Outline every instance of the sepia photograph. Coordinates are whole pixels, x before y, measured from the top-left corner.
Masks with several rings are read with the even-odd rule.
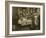
[[[29,30],[40,30],[40,8],[30,7],[31,8],[27,7],[12,7],[12,31],[16,31]]]

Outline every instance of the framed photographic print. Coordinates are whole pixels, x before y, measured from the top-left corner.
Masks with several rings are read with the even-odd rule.
[[[44,3],[35,3],[27,2],[23,2],[11,1],[13,2],[9,1],[5,3],[6,5],[6,9],[5,7],[6,11],[5,9],[6,13],[5,12],[6,17],[6,36],[26,36],[39,35],[44,35],[45,31],[44,29],[45,27],[44,28],[45,23],[44,25],[45,21],[45,7]]]

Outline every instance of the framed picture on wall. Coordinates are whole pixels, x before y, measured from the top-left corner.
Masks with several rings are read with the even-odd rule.
[[[6,18],[6,36],[25,36],[38,35],[44,35],[45,32],[44,27],[45,29],[44,25],[45,21],[44,23],[45,19],[44,21],[45,17],[45,7],[44,3],[35,3],[31,2],[33,3],[29,2],[17,2],[13,1],[15,2],[8,1],[10,2],[6,2],[6,9],[5,7],[6,13],[5,12]]]

